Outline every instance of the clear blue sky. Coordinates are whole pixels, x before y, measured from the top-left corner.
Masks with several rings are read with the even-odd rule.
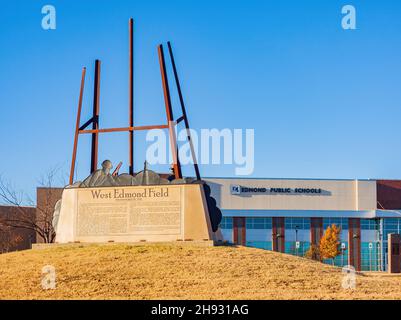
[[[70,165],[81,70],[84,65],[88,68],[83,117],[88,117],[91,109],[94,59],[102,59],[101,100],[101,127],[127,126],[127,59],[127,21],[132,16],[135,20],[135,84],[136,100],[135,120],[137,124],[164,123],[165,117],[156,47],[161,42],[172,41],[181,78],[191,126],[195,128],[255,128],[255,169],[253,177],[332,178],[401,178],[401,1],[355,0],[205,1],[103,1],[85,0],[9,1],[1,0],[0,25],[0,124],[2,175],[33,196],[38,176],[58,165],[67,174]],[[110,158],[115,164],[122,159],[127,166],[127,133],[100,137],[100,160]],[[41,7],[46,4],[55,5],[57,12],[57,30],[47,32],[41,28]],[[355,5],[357,13],[357,30],[342,30],[341,25],[341,7],[347,4]],[[89,139],[82,139],[79,147],[78,164],[78,178],[85,178],[89,169]],[[202,176],[234,176],[234,166],[210,166],[201,166]],[[141,170],[145,152],[144,135],[139,133],[136,137],[136,170]]]

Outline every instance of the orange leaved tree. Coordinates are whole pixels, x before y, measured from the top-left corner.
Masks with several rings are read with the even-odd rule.
[[[332,259],[332,263],[334,264],[334,258],[341,254],[340,245],[340,235],[341,229],[333,223],[332,226],[328,226],[323,235],[320,241],[319,248],[320,256],[321,254],[321,259]]]

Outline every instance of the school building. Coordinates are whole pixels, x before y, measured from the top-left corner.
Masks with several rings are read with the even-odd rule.
[[[267,179],[205,178],[212,190],[212,194],[223,214],[223,219],[220,226],[225,240],[236,244],[276,251],[303,257],[312,244],[318,245],[325,229],[334,223],[341,228],[341,254],[333,262],[338,266],[353,265],[357,270],[368,271],[386,271],[388,262],[388,233],[400,233],[401,215],[401,180],[341,180],[295,179]]]

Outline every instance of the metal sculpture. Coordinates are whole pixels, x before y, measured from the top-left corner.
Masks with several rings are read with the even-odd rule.
[[[133,59],[134,55],[134,23],[132,17],[129,21],[129,100],[128,127],[118,127],[101,129],[99,125],[100,109],[100,80],[101,60],[95,60],[95,73],[92,117],[80,126],[81,121],[82,101],[85,83],[86,68],[83,68],[82,73],[75,132],[69,183],[73,185],[79,136],[82,134],[92,134],[91,153],[91,174],[97,170],[98,162],[98,153],[99,133],[124,132],[129,132],[129,174],[134,176],[134,131],[158,129],[169,129],[170,145],[173,157],[173,161],[172,165],[175,179],[182,179],[182,175],[175,132],[175,127],[182,121],[184,121],[194,165],[195,175],[197,180],[201,179],[195,155],[194,147],[191,139],[189,123],[173,54],[170,41],[167,43],[173,71],[181,106],[182,115],[178,118],[174,119],[170,93],[169,83],[166,70],[165,56],[162,44],[158,45],[158,54],[167,120],[167,124],[140,126],[134,126],[134,63]],[[87,128],[92,125],[91,129]]]
[[[99,122],[100,112],[100,86],[101,60],[95,60],[95,72],[92,117],[81,125],[81,116],[83,95],[85,83],[86,67],[83,68],[82,73],[75,132],[69,183],[67,188],[78,187],[132,186],[158,184],[167,184],[198,183],[203,185],[204,192],[213,231],[216,232],[223,216],[216,204],[216,200],[212,197],[210,188],[201,178],[195,154],[194,146],[191,137],[189,122],[171,44],[167,42],[170,59],[180,103],[182,115],[178,118],[174,118],[164,52],[162,43],[157,46],[164,99],[167,122],[166,124],[139,126],[134,126],[134,36],[134,23],[132,17],[129,21],[129,72],[128,127],[100,128]],[[134,131],[149,130],[154,129],[169,129],[170,146],[173,157],[172,170],[172,175],[166,179],[155,172],[148,169],[145,162],[144,170],[136,174],[134,172]],[[129,136],[129,148],[128,152],[129,164],[129,173],[118,174],[122,164],[121,161],[111,174],[112,164],[108,159],[102,163],[102,169],[98,169],[98,155],[99,133],[128,132]],[[74,176],[78,143],[80,134],[91,134],[91,167],[89,176],[82,182],[74,182]],[[183,178],[177,145],[177,139],[175,133],[175,127],[183,120],[194,166],[195,178]],[[61,203],[60,201],[56,207],[54,224],[57,224],[59,210]],[[92,128],[88,129],[91,124]]]

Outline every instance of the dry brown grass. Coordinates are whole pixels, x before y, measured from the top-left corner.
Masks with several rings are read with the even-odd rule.
[[[32,250],[0,255],[0,299],[390,299],[401,299],[401,277],[384,274],[358,274],[356,290],[344,290],[341,286],[342,276],[341,269],[305,259],[252,248],[240,247],[204,247],[169,245],[150,245],[135,246],[113,245],[78,247],[61,247],[42,250]],[[57,288],[53,290],[43,290],[40,283],[42,266],[49,264],[55,266],[57,273]]]

